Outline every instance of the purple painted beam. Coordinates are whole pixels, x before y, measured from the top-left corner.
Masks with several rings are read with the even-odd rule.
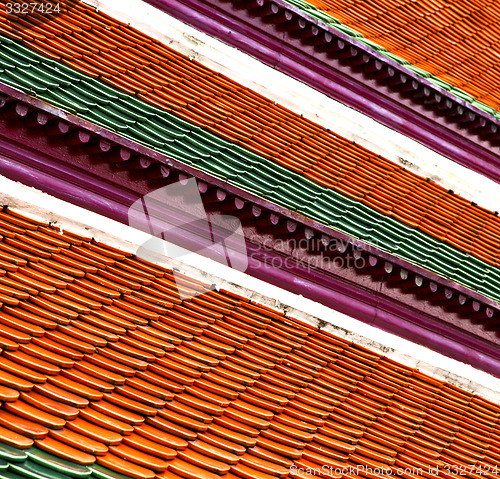
[[[258,278],[318,302],[357,319],[414,342],[425,345],[454,359],[467,363],[499,377],[500,357],[498,346],[477,341],[465,332],[439,321],[409,306],[382,299],[367,291],[360,290],[357,285],[333,280],[328,277],[327,283],[320,272],[305,271],[300,264],[285,270],[270,266],[277,254],[268,252],[268,257],[258,262],[252,252],[249,273]],[[250,252],[253,246],[249,246]]]
[[[273,25],[264,25],[257,16],[250,16],[243,10],[235,10],[231,2],[219,0],[166,0],[146,0],[152,5],[210,35],[255,57],[264,63],[311,86],[317,90],[373,118],[383,124],[420,142],[446,157],[500,183],[500,149],[453,123],[452,119],[440,118],[435,111],[430,111],[373,80],[368,80],[362,73],[314,51],[313,47],[301,45],[299,41],[289,38],[286,33],[276,31]],[[455,102],[496,124],[500,121],[454,96]],[[416,78],[421,83],[445,96],[450,93],[409,71],[407,75]],[[373,56],[377,53],[338,31],[337,35]],[[402,66],[380,55],[386,64],[401,70]]]

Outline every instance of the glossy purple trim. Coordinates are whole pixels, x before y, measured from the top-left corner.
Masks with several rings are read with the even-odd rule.
[[[291,38],[285,33],[276,31],[273,25],[264,25],[257,16],[250,17],[245,10],[236,10],[231,2],[216,0],[205,1],[201,0],[146,0],[152,5],[212,36],[255,57],[264,63],[311,86],[317,90],[373,118],[383,124],[420,142],[446,157],[500,183],[500,163],[499,148],[471,133],[450,119],[438,116],[435,111],[428,109],[376,82],[340,63]],[[338,31],[337,35],[373,57],[378,53],[361,43]],[[453,96],[457,103],[495,123],[499,123],[498,119]],[[418,79],[420,83],[445,96],[449,93],[406,69],[405,74]],[[401,65],[378,54],[386,64],[402,69]]]
[[[323,272],[307,270],[298,263],[293,267],[283,270],[268,265],[279,255],[271,252],[259,262],[254,259],[250,263],[248,272],[253,276],[292,292],[297,293],[378,328],[430,348],[462,362],[468,363],[498,377],[500,373],[500,357],[498,346],[480,341],[461,330],[441,321],[414,308],[410,305],[394,301],[373,292],[366,291],[354,283],[350,283],[342,279],[329,276],[326,282]],[[252,251],[251,245],[248,251]]]

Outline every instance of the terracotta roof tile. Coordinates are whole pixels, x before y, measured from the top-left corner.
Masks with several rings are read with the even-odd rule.
[[[16,351],[4,349],[0,361],[0,457],[6,460],[7,476],[67,477],[136,478],[287,477],[291,466],[321,469],[323,465],[341,468],[352,467],[366,477],[378,477],[355,466],[390,468],[423,467],[422,476],[431,478],[426,468],[473,464],[477,470],[494,467],[500,457],[500,406],[445,382],[434,379],[362,347],[229,292],[210,292],[159,307],[155,302],[167,284],[174,289],[172,273],[89,239],[77,239],[79,245],[61,244],[49,254],[48,264],[58,264],[65,251],[76,251],[99,266],[91,272],[75,269],[70,279],[97,274],[111,266],[115,272],[132,272],[140,289],[123,288],[105,304],[94,298],[91,304],[93,313],[105,312],[122,326],[102,320],[99,326],[113,329],[113,334],[94,325],[90,314],[82,313],[69,324],[50,321],[42,314],[55,315],[43,306],[36,306],[38,315],[28,309],[41,293],[39,283],[16,306],[2,306],[2,317],[12,318],[12,327],[0,323],[0,333],[18,347]],[[187,277],[179,279],[181,287],[202,288],[203,284]],[[73,309],[87,309],[87,297],[73,296]],[[142,298],[138,306],[132,300],[145,287],[157,293]],[[47,295],[47,301],[68,288],[63,282]],[[36,258],[18,266],[20,273],[34,266]],[[2,215],[15,230],[8,208]],[[467,476],[477,479],[482,475],[473,471]],[[20,241],[30,237],[27,232],[20,234]],[[100,262],[109,257],[113,266]]]

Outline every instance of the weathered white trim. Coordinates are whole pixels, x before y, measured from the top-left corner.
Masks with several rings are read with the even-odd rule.
[[[192,252],[183,262],[159,255],[157,263],[170,268],[176,268],[183,273],[223,288],[285,312],[288,316],[301,319],[311,324],[328,323],[325,329],[387,356],[401,363],[418,369],[438,379],[442,379],[481,395],[486,398],[500,403],[500,379],[424,347],[375,328],[306,298],[269,284]],[[14,210],[39,220],[48,221],[72,232],[91,237],[122,250],[134,253],[151,237],[147,234],[34,189],[0,176],[0,205],[7,205]]]
[[[417,142],[379,123],[367,116],[334,100],[306,85],[264,64],[244,53],[196,30],[140,0],[83,0],[111,16],[132,26],[180,52],[250,88],[295,112],[357,143],[421,176],[430,178],[441,185],[474,202],[493,211],[500,211],[500,188],[497,183],[452,161]]]

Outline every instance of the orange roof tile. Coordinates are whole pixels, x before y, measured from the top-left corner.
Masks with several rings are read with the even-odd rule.
[[[485,217],[479,207],[352,142],[348,141],[250,90],[216,73],[128,26],[114,20],[84,4],[76,4],[67,13],[33,28],[45,32],[50,41],[64,41],[64,49],[72,52],[68,60],[75,69],[96,75],[114,87],[168,110],[172,110],[190,122],[214,131],[217,135],[243,146],[248,150],[270,159],[316,183],[361,201],[374,210],[393,217],[411,227],[415,227],[492,265],[499,266],[500,247],[489,233],[488,225],[500,225],[500,220],[490,211]],[[38,15],[27,15],[22,19],[4,14],[1,6],[0,11],[13,29],[38,24]],[[401,8],[418,11],[425,7],[419,4],[401,4]],[[448,222],[441,221],[443,208],[447,211]],[[35,46],[33,42],[25,39],[25,43],[31,47]],[[456,11],[461,7],[445,7]],[[16,28],[16,20],[24,22]],[[58,47],[52,51],[63,51]]]
[[[65,70],[62,79],[54,75],[63,65],[47,62],[49,66],[59,65],[39,77],[19,59],[17,48],[36,65],[45,66],[46,58],[33,55],[19,44],[2,42],[2,51],[13,70],[1,78],[7,81],[13,73],[20,82],[24,74],[30,93],[42,82],[49,81],[41,90],[51,92],[50,103],[60,99],[63,105],[88,119],[91,111],[97,113],[91,120],[117,130],[175,156],[202,158],[201,169],[213,167],[217,175],[231,174],[254,192],[276,202],[286,201],[297,211],[385,249],[497,299],[497,285],[489,287],[496,279],[500,256],[500,245],[496,233],[499,220],[495,215],[420,177],[325,129],[212,71],[127,26],[108,17],[83,4],[74,4],[76,8],[41,25],[38,16],[27,16],[11,23],[12,30],[25,35],[24,42],[31,48],[41,46],[26,34],[26,28],[47,33],[43,47],[62,50],[61,61],[72,65],[75,70]],[[75,285],[91,289],[96,301],[105,296],[109,302],[119,295],[108,286],[117,276],[108,270],[98,286],[81,279]],[[23,275],[1,280],[7,287],[15,287],[20,282],[31,288],[43,288],[47,295],[57,286],[38,281],[32,274],[27,284]],[[99,258],[99,262],[82,266],[81,257],[70,254],[65,263],[71,268],[89,269],[110,262]],[[7,232],[5,243],[0,246],[4,260],[19,243],[14,233]],[[37,248],[37,240],[34,236],[23,257],[32,261],[33,255],[48,256]],[[173,117],[157,109],[152,115],[148,103],[175,110]],[[247,156],[249,169],[242,169],[240,157],[251,150],[261,157]],[[83,69],[100,78],[94,82],[88,77],[79,77],[75,71]],[[436,249],[436,258],[426,257],[429,250],[434,251],[434,241],[426,235],[443,241]],[[411,244],[406,248],[405,236],[422,247],[415,253]],[[90,318],[97,325],[108,318],[94,315]],[[133,290],[137,285],[132,277],[127,277],[127,286]],[[115,110],[114,95],[126,104]],[[350,215],[352,203],[346,196],[360,200]],[[99,104],[96,109],[85,106],[93,99]],[[53,311],[58,314],[66,310],[60,303]],[[189,124],[180,125],[179,117],[187,118]],[[47,307],[42,295],[36,304]],[[118,334],[124,322],[108,335]],[[215,156],[222,152],[231,153],[222,159]],[[215,131],[219,138],[209,136],[207,130]],[[310,190],[311,196],[298,194],[302,190]],[[0,9],[4,22],[11,19]],[[43,278],[43,270],[36,268],[38,277]],[[129,113],[127,101],[135,101]],[[285,188],[288,182],[293,189],[290,194]],[[53,87],[57,78],[61,91]],[[138,102],[131,94],[135,94],[145,102]],[[103,81],[113,85],[115,89],[107,88]],[[195,130],[195,124],[207,129]],[[107,93],[98,100],[100,91]],[[75,297],[66,295],[67,302]]]

